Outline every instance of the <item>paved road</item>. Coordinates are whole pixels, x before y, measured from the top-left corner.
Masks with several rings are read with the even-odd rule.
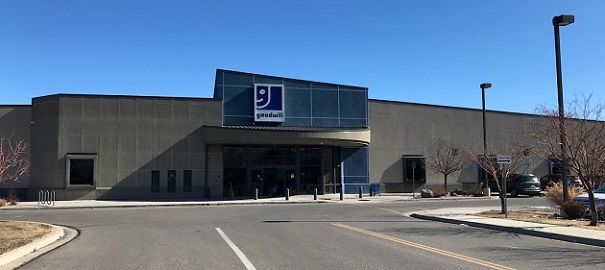
[[[3,213],[6,219],[33,220],[69,226],[80,230],[80,236],[64,246],[45,255],[26,265],[22,269],[418,269],[605,269],[604,249],[547,239],[421,220],[405,217],[401,213],[445,207],[461,206],[498,205],[497,200],[484,201],[372,203],[280,205],[148,208],[51,210],[43,211],[12,211]],[[510,205],[547,205],[543,198],[518,198],[510,200]]]

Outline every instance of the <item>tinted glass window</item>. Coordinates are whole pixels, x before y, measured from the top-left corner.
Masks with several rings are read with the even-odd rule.
[[[167,185],[167,192],[176,192],[176,171],[174,170],[168,170],[168,175],[167,180],[168,178]]]
[[[404,180],[409,182],[416,181],[424,182],[426,178],[426,174],[425,161],[424,157],[413,157],[403,157],[403,172]]]
[[[160,173],[158,170],[154,170],[152,171],[151,182],[151,192],[159,192],[160,190]]]
[[[192,190],[192,170],[185,170],[183,173],[183,192],[191,192]]]
[[[69,181],[70,185],[93,185],[94,163],[94,159],[70,159],[70,177]]]
[[[536,178],[538,177],[532,176],[523,176],[523,181],[526,182],[538,182],[540,181]]]

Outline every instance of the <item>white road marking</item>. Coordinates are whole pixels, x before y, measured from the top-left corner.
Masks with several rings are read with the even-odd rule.
[[[215,228],[217,231],[226,242],[232,249],[240,259],[246,267],[246,269],[251,270],[256,270],[256,269],[243,252],[236,246],[220,228]]]

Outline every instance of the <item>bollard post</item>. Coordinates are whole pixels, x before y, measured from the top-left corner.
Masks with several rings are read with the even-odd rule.
[[[285,200],[288,201],[289,199],[289,189],[286,189],[286,195]]]
[[[343,201],[344,197],[344,189],[341,185],[340,196],[340,201]]]
[[[359,189],[359,197],[360,199],[363,198],[363,187],[360,186]]]
[[[259,192],[258,194],[258,188],[255,188],[255,195],[254,200],[258,200],[258,196]]]
[[[314,190],[314,200],[317,201],[317,199],[318,191],[316,187]]]

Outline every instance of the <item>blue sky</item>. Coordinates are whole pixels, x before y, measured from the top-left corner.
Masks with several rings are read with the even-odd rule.
[[[481,109],[481,82],[491,82],[494,86],[486,92],[487,109],[531,113],[540,105],[556,108],[557,96],[553,27],[551,22],[553,15],[574,14],[576,23],[561,28],[561,42],[564,90],[566,102],[577,96],[592,94],[593,100],[605,101],[605,24],[602,20],[605,9],[605,1],[516,0],[498,1],[472,0],[347,1],[343,0],[267,1],[246,1],[72,0],[35,1],[21,0],[0,0],[0,104],[30,104],[32,97],[58,93],[106,94],[193,97],[212,97],[215,72],[217,68],[308,80],[369,87],[369,98]]]

